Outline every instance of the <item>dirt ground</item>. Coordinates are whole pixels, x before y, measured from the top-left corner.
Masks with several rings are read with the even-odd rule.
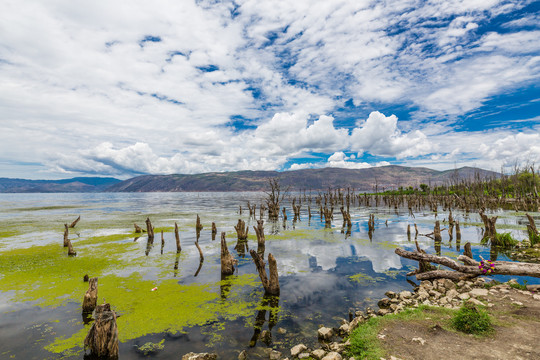
[[[492,316],[496,331],[488,337],[481,338],[461,333],[448,329],[448,325],[435,323],[429,319],[418,321],[392,322],[379,333],[384,348],[393,356],[403,360],[415,359],[442,359],[446,360],[497,359],[505,360],[520,359],[527,360],[540,359],[540,300],[535,299],[529,294],[524,294],[521,290],[511,289],[491,290],[487,298],[488,302],[488,311]]]

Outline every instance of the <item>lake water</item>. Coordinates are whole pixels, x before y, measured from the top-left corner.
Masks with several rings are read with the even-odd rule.
[[[217,352],[222,359],[235,359],[240,351],[246,349],[254,359],[268,346],[286,352],[300,342],[313,346],[316,342],[316,329],[321,324],[337,327],[350,310],[374,306],[386,291],[412,290],[405,274],[418,265],[393,253],[396,247],[414,250],[414,242],[407,238],[407,225],[417,223],[420,233],[432,233],[435,221],[447,218],[448,214],[439,210],[438,216],[427,210],[410,217],[407,209],[351,207],[352,229],[350,236],[341,232],[342,219],[338,208],[331,229],[325,229],[313,201],[311,221],[307,216],[307,202],[304,201],[299,221],[294,222],[289,200],[282,205],[288,208],[288,221],[265,222],[266,255],[271,252],[277,259],[281,294],[279,299],[267,300],[248,249],[258,247],[252,226],[257,223],[249,216],[247,201],[259,205],[264,196],[262,193],[97,193],[97,194],[0,194],[0,359],[83,359],[82,344],[89,327],[81,315],[82,298],[89,285],[81,280],[85,274],[99,278],[98,303],[109,302],[119,315],[120,359],[141,359],[138,347],[148,342],[160,343],[165,347],[154,355],[155,358],[179,358],[187,352]],[[451,243],[445,230],[441,249],[435,249],[433,239],[418,236],[419,245],[429,253],[440,253],[455,258],[462,252],[465,242],[472,242],[475,256],[490,257],[490,249],[479,245],[482,235],[479,215],[453,211],[462,228],[461,252],[454,239]],[[526,237],[526,214],[499,211],[498,232],[509,232],[520,241]],[[229,250],[239,261],[237,273],[223,280],[220,273],[220,232],[225,230]],[[68,257],[63,247],[63,224],[72,222],[79,215],[82,217],[75,229],[71,229],[70,238],[78,256]],[[146,234],[138,237],[133,233],[133,222],[144,228],[144,221],[149,216],[157,232],[153,246],[148,246]],[[237,246],[234,226],[240,217],[251,227],[247,246]],[[204,226],[199,241],[205,260],[201,265],[196,247],[195,221],[198,213]],[[173,229],[175,221],[180,229],[182,252],[177,255]],[[375,214],[375,230],[370,240],[368,235],[369,214]],[[210,223],[215,222],[219,233],[213,242]],[[271,336],[262,340],[261,330],[269,330]],[[498,254],[498,260],[508,260],[503,252]],[[525,279],[529,284],[539,283],[539,279]],[[164,233],[164,246],[161,246],[161,229]]]

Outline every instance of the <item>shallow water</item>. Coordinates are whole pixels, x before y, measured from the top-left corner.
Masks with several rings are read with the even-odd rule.
[[[332,229],[325,229],[313,203],[311,221],[307,216],[307,204],[303,203],[301,219],[293,224],[291,212],[287,222],[265,223],[266,245],[265,254],[271,253],[276,257],[280,276],[281,296],[273,301],[266,298],[248,249],[236,246],[235,223],[241,217],[251,227],[247,248],[257,247],[246,201],[258,204],[265,194],[251,193],[100,193],[96,194],[0,194],[0,358],[39,359],[83,359],[82,342],[89,326],[84,324],[80,307],[87,284],[81,280],[85,273],[99,278],[98,302],[109,301],[119,315],[120,359],[140,359],[137,347],[149,342],[157,343],[164,339],[164,349],[155,354],[156,358],[176,358],[190,351],[216,351],[225,359],[234,358],[244,348],[255,357],[267,346],[257,335],[263,330],[271,330],[271,346],[285,352],[299,341],[314,345],[318,325],[338,326],[340,318],[347,318],[349,309],[361,309],[375,304],[387,290],[400,291],[413,289],[404,275],[418,264],[394,254],[395,247],[414,249],[406,234],[407,224],[417,223],[420,233],[432,233],[434,221],[445,219],[448,215],[440,210],[437,217],[427,210],[409,218],[407,209],[351,207],[352,231],[349,236],[341,232],[342,215],[335,211]],[[475,256],[490,257],[490,249],[479,245],[481,237],[480,217],[476,214],[453,213],[462,225],[462,244],[471,241]],[[220,276],[220,236],[212,242],[210,228],[214,220],[219,232],[226,231],[229,250],[239,261],[237,273],[225,279]],[[509,232],[520,240],[526,237],[525,215],[500,211],[497,224],[500,232]],[[63,224],[72,222],[79,214],[82,219],[69,235],[78,256],[69,258],[62,246]],[[157,230],[153,246],[148,247],[146,234],[138,237],[133,232],[133,222],[142,227],[148,215]],[[199,242],[205,256],[201,267],[195,244],[195,220],[198,213],[204,226]],[[442,255],[458,257],[457,244],[443,231]],[[438,251],[430,238],[418,236],[419,245],[431,254]],[[177,256],[173,231],[175,221],[179,224],[182,252]],[[375,232],[370,240],[368,234],[368,215],[375,214]],[[161,247],[160,229],[164,231],[165,245]],[[498,260],[508,260],[503,253],[498,253]],[[525,279],[531,284],[539,283],[539,279]],[[241,216],[238,211],[240,205],[245,209]],[[278,328],[286,329],[285,335],[278,332]]]

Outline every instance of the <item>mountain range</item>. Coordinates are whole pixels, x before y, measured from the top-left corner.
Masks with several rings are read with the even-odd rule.
[[[268,189],[268,180],[272,178],[279,178],[281,186],[294,190],[325,190],[329,188],[352,188],[358,191],[369,191],[391,189],[410,186],[417,187],[422,183],[434,186],[453,182],[459,179],[471,179],[476,176],[483,178],[493,178],[501,175],[497,173],[477,168],[470,167],[441,171],[420,167],[408,167],[391,165],[361,169],[326,168],[318,169],[306,169],[280,172],[276,171],[252,171],[218,172],[198,174],[144,175],[122,181],[114,178],[82,177],[60,180],[32,180],[0,178],[0,192],[7,193],[52,192],[185,192],[208,191],[263,191]]]

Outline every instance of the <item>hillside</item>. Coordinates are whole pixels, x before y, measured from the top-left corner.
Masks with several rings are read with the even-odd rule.
[[[359,169],[328,168],[318,169],[307,169],[281,172],[273,171],[256,171],[218,172],[188,175],[175,174],[171,175],[148,175],[140,176],[112,185],[106,191],[123,192],[172,192],[195,191],[257,191],[266,190],[268,186],[268,179],[278,177],[282,186],[297,190],[324,190],[329,188],[341,188],[350,187],[362,191],[373,191],[377,185],[379,190],[393,188],[401,186],[417,186],[421,183],[436,185],[462,178],[472,179],[477,172],[482,178],[500,176],[496,173],[476,168],[465,167],[455,170],[439,171],[426,168],[414,167],[392,166],[388,166]]]
[[[43,193],[66,192],[98,192],[103,191],[111,185],[121,182],[122,181],[114,178],[90,177],[78,177],[78,178],[55,180],[32,180],[20,179],[0,178],[0,193]]]

